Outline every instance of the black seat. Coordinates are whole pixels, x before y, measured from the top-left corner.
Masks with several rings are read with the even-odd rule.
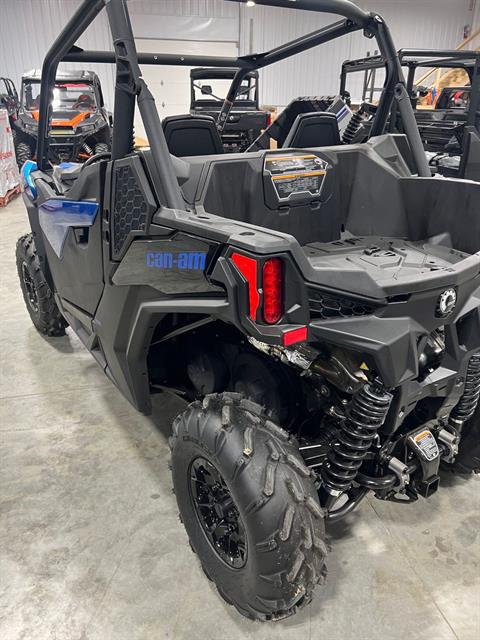
[[[210,116],[194,116],[187,114],[183,115],[166,117],[162,123],[163,128],[169,150],[174,155],[178,157],[211,155],[224,153],[222,142],[220,136],[216,127],[214,118]]]
[[[313,112],[300,114],[296,118],[282,146],[284,148],[293,148],[322,147],[340,145],[341,141],[338,123],[335,114],[326,112]]]

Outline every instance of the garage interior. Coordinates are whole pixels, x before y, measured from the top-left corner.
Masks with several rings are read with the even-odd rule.
[[[266,639],[397,640],[477,640],[480,636],[480,475],[469,477],[441,469],[441,491],[406,506],[368,496],[355,511],[341,521],[327,526],[328,580],[316,591],[312,603],[288,619],[262,624],[245,619],[220,599],[213,583],[207,580],[181,523],[171,481],[169,439],[173,420],[186,406],[184,401],[167,391],[154,395],[152,416],[142,416],[113,385],[70,328],[60,339],[40,335],[30,321],[18,281],[15,253],[16,240],[31,229],[21,194],[0,208],[1,319],[0,440],[0,639],[7,640],[136,640],[204,638],[208,640]],[[211,0],[128,0],[138,52],[234,57],[267,50],[331,23],[332,15]],[[478,0],[358,0],[360,8],[378,12],[389,22],[396,48],[455,50],[467,41],[469,50],[480,50],[480,4]],[[285,61],[259,72],[259,104],[277,115],[297,96],[337,95],[342,62],[378,54],[374,42],[353,34]],[[80,4],[80,0],[0,0],[0,75],[13,79],[18,88],[23,73],[40,68],[48,48]],[[143,66],[143,76],[153,93],[161,119],[190,112],[190,67]],[[112,51],[108,21],[104,11],[79,40],[80,47],[98,51]],[[113,112],[115,77],[113,65],[88,64],[100,77],[107,111]],[[353,101],[361,101],[365,75],[355,74],[349,85]],[[135,135],[144,145],[146,134],[138,110],[135,116]],[[60,70],[86,70],[80,63],[62,63]],[[433,84],[440,78],[432,74],[427,81]],[[382,71],[375,78],[382,85]]]

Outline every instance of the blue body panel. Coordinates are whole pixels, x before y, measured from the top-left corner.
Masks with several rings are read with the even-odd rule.
[[[97,203],[85,201],[77,201],[57,199],[51,199],[42,204],[38,209],[40,225],[45,236],[55,252],[57,257],[61,258],[63,254],[63,248],[69,229],[73,227],[89,227],[94,224],[99,207]]]
[[[25,188],[29,190],[32,197],[36,198],[37,194],[37,190],[34,183],[31,173],[37,170],[37,163],[31,160],[27,160],[22,167],[21,172]]]

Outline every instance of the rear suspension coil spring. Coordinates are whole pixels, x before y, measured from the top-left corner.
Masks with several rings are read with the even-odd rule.
[[[354,113],[349,122],[345,130],[341,141],[345,144],[351,144],[363,120],[363,112],[360,108],[360,110]]]
[[[322,467],[321,476],[326,492],[330,494],[339,494],[349,490],[379,430],[384,423],[394,397],[387,392],[381,383],[376,382],[373,384],[367,383],[352,399],[346,410],[346,419],[328,455],[328,459]]]
[[[450,424],[457,429],[461,429],[464,424],[474,417],[480,398],[480,352],[471,357],[467,370],[464,392],[459,402],[453,410],[450,417]]]

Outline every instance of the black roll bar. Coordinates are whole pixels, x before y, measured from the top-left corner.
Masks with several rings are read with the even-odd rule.
[[[267,52],[243,57],[238,60],[247,65],[247,69],[258,69],[263,68],[287,58],[338,38],[348,34],[359,29],[350,19],[345,19],[306,35],[298,38],[288,43],[279,46]],[[224,130],[231,110],[235,101],[236,95],[247,72],[245,66],[240,68],[231,85],[217,120],[217,127],[220,133]]]
[[[138,65],[156,65],[220,67],[224,68],[231,67],[238,67],[238,58],[190,55],[150,53],[145,53],[137,52]],[[86,51],[77,47],[75,47],[64,56],[63,61],[69,62],[86,63],[97,63],[116,64],[116,54],[112,51],[98,51],[92,50]]]
[[[399,59],[401,63],[409,68],[407,88],[411,94],[415,83],[415,72],[417,68],[422,68],[429,67],[436,68],[461,68],[465,70],[469,76],[471,85],[471,95],[469,108],[467,116],[467,127],[476,127],[480,109],[480,52],[471,50],[464,51],[454,50],[441,50],[403,49],[399,51]]]
[[[398,54],[400,62],[403,63],[408,57],[418,62],[418,66],[428,66],[433,63],[437,62],[437,58],[441,59],[445,58],[455,60],[453,59],[468,61],[480,57],[480,52],[471,50],[452,50],[430,49],[410,49],[404,48],[399,50]]]
[[[295,0],[295,3],[290,0],[255,0],[255,4],[267,6],[327,13],[338,15],[352,20],[360,27],[367,27],[370,21],[370,14],[366,12],[349,0]],[[246,4],[247,0],[227,0],[230,1]]]
[[[413,77],[417,68],[439,67],[440,68],[462,68],[471,76],[476,61],[480,59],[480,52],[474,51],[441,50],[400,49],[398,55],[401,66],[409,68],[409,75],[413,68]],[[382,55],[378,55],[354,60],[345,61],[342,65],[340,92],[343,96],[346,89],[346,78],[348,74],[363,71],[378,69],[385,67],[385,61]],[[407,88],[412,89],[414,84],[407,81]]]
[[[480,53],[475,61],[475,65],[472,71],[471,80],[471,93],[470,106],[467,123],[467,127],[475,127],[477,124],[477,119],[480,115]]]
[[[38,167],[43,170],[48,170],[48,135],[51,112],[51,98],[59,61],[116,63],[114,137],[112,158],[120,158],[132,151],[134,105],[137,100],[155,164],[162,180],[168,207],[185,208],[153,98],[141,76],[139,64],[232,67],[238,68],[219,119],[221,127],[229,107],[228,103],[233,103],[242,79],[250,71],[259,69],[352,32],[363,29],[366,36],[376,38],[387,69],[385,86],[370,135],[381,135],[384,131],[389,111],[396,95],[399,102],[399,108],[405,115],[405,128],[420,176],[430,176],[418,129],[414,121],[412,107],[404,98],[406,88],[401,68],[388,27],[379,15],[366,12],[347,0],[255,0],[259,5],[337,14],[345,19],[263,53],[235,58],[190,56],[171,54],[137,53],[127,7],[127,0],[84,0],[47,53],[42,70],[39,134],[37,149]],[[73,45],[104,6],[106,6],[115,49],[114,52],[84,51]],[[243,3],[247,0],[229,0]]]
[[[397,54],[400,65],[408,69],[407,86],[407,93],[412,97],[415,84],[415,73],[418,68],[460,68],[465,70],[470,77],[471,87],[471,97],[466,126],[475,127],[480,109],[480,52],[472,50],[411,49],[400,49]],[[340,89],[340,95],[344,96],[346,89],[346,79],[348,74],[356,72],[385,67],[385,58],[381,55],[343,62]]]
[[[115,93],[115,102],[113,132],[112,160],[119,159],[133,151],[133,128],[135,99],[137,102],[150,146],[152,158],[162,183],[167,206],[176,209],[185,209],[184,202],[167,145],[154,99],[141,75],[134,38],[127,7],[127,0],[110,0],[107,9],[115,50],[117,74]]]
[[[58,65],[95,18],[105,6],[105,0],[85,0],[78,8],[46,54],[43,64],[42,69],[37,148],[37,162],[40,169],[45,171],[48,167],[48,150],[49,142],[48,138],[50,118],[51,117],[53,92]]]

